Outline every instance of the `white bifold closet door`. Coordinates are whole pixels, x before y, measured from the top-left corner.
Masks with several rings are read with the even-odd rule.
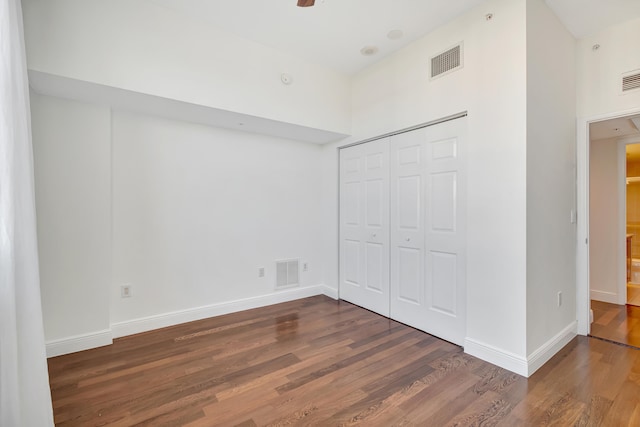
[[[465,151],[466,117],[340,150],[340,298],[412,326],[457,344],[463,345],[466,329],[466,164]]]
[[[459,345],[463,345],[466,329],[466,261],[465,257],[466,237],[466,190],[464,145],[466,122],[465,118],[454,120],[395,136],[391,145],[391,171],[390,194],[391,212],[390,317],[397,320]]]
[[[389,142],[387,138],[340,150],[340,298],[368,309],[385,316],[389,316],[389,195]]]

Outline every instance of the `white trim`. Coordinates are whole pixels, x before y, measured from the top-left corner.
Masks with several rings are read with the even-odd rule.
[[[285,302],[323,294],[324,284],[315,286],[281,290],[271,294],[247,298],[178,311],[120,322],[112,324],[113,337],[116,338],[189,322],[236,312]]]
[[[45,343],[47,357],[53,357],[104,346],[113,344],[113,338],[125,336],[202,319],[295,300],[318,295],[325,295],[333,299],[338,299],[338,290],[323,284],[315,286],[285,290],[271,294],[238,300],[163,314],[112,324],[112,328],[92,333],[74,336]]]
[[[330,287],[326,285],[322,285],[322,293],[328,297],[338,301],[339,298],[338,289]]]
[[[104,346],[112,344],[112,330],[106,328],[105,330],[99,331],[93,333],[78,335],[62,339],[46,342],[46,354],[48,358],[81,351]]]
[[[549,360],[576,336],[577,332],[577,322],[574,321],[553,337],[525,358],[516,354],[512,353],[482,342],[467,337],[465,340],[464,349],[466,353],[525,377],[529,377]]]
[[[626,193],[627,189],[626,176],[626,143],[617,139],[617,170],[618,174],[617,179],[618,217],[618,225],[617,262],[616,299],[614,304],[626,304],[627,265],[626,260],[626,227],[627,220],[626,217]],[[593,297],[593,289],[589,294]]]
[[[590,331],[589,313],[590,307],[589,282],[589,247],[588,243],[589,221],[589,125],[588,119],[577,119],[577,128],[576,154],[577,160],[577,176],[576,207],[577,211],[576,248],[576,316],[578,323],[578,333],[582,335],[588,335]]]
[[[533,352],[527,357],[528,372],[527,377],[531,376],[536,371],[541,367],[573,339],[577,334],[577,321],[573,321],[561,331]]]
[[[483,360],[523,376],[527,376],[528,368],[526,358],[482,342],[466,337],[464,344],[464,352]]]
[[[591,289],[590,292],[590,299],[603,302],[614,304],[619,304],[618,299],[619,301],[619,295],[616,293]]]
[[[578,220],[576,250],[576,300],[577,334],[588,335],[590,331],[590,303],[589,280],[589,248],[588,244],[589,230],[589,126],[589,123],[639,114],[640,108],[580,118],[577,119],[577,145],[576,149],[577,163],[577,216]]]

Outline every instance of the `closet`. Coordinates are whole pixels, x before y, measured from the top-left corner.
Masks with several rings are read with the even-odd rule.
[[[466,328],[466,160],[465,151],[466,117],[451,120],[349,147],[340,149],[340,298],[457,344],[463,345]]]

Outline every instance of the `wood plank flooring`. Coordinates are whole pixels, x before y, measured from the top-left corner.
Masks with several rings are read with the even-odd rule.
[[[640,285],[631,283],[627,283],[627,304],[633,305],[636,306],[640,306]]]
[[[618,305],[592,300],[591,305],[594,315],[594,321],[591,326],[591,334],[592,336],[606,339],[640,348],[640,307],[629,305]]]
[[[65,426],[271,426],[298,425],[341,426],[535,426],[548,425],[613,426],[640,425],[640,351],[585,337],[577,337],[528,380],[463,353],[459,347],[350,304],[320,296],[199,321],[115,340],[114,345],[49,359],[49,368],[56,425]]]

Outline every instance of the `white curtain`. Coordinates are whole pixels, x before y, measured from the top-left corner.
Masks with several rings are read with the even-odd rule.
[[[52,409],[45,350],[39,283],[34,194],[33,158],[31,140],[29,99],[21,5],[20,0],[0,0],[0,426],[7,427],[53,426]]]

